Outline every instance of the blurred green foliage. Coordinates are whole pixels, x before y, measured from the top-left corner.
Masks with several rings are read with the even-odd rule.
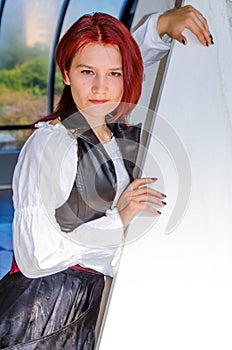
[[[50,58],[48,49],[37,46],[32,48],[15,42],[0,52],[0,125],[18,123],[22,124],[32,122],[47,114],[47,95],[49,62]],[[56,102],[63,88],[63,83],[62,76],[57,68],[55,75],[55,100]]]
[[[23,91],[27,90],[31,94],[39,96],[47,94],[48,76],[48,64],[47,57],[43,55],[28,60],[20,65],[16,65],[14,68],[8,69],[4,68],[0,70],[0,87],[4,86],[11,91]],[[61,75],[56,71],[56,94],[58,94],[62,91],[63,83]]]

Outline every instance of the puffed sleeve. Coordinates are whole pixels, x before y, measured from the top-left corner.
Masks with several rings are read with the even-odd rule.
[[[157,31],[157,22],[159,17],[162,13],[155,13],[148,17],[148,19],[139,27],[132,33],[135,39],[140,48],[143,59],[144,67],[148,66],[163,58],[167,53],[170,48],[171,43],[172,39],[168,35],[164,35],[161,39]]]
[[[65,127],[61,124],[51,125],[47,123],[40,123],[37,129],[26,142],[20,153],[13,177],[13,195],[14,209],[13,232],[13,248],[16,261],[23,274],[30,278],[40,277],[61,271],[76,264],[91,268],[110,276],[114,275],[122,247],[124,236],[124,229],[119,215],[116,208],[107,211],[103,217],[80,226],[70,233],[62,232],[55,218],[55,209],[61,206],[68,198],[75,179],[77,168],[77,141],[71,137]]]

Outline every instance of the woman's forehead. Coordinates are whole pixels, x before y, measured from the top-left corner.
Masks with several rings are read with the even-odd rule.
[[[96,43],[98,42],[94,43],[89,43],[85,45],[82,45],[78,51],[76,53],[73,59],[74,60],[82,63],[100,64],[104,64],[120,67],[122,66],[122,58],[120,50],[118,46],[116,45],[110,44]]]

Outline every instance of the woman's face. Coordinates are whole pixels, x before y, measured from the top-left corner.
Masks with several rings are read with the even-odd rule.
[[[114,110],[119,104],[122,98],[124,90],[122,63],[122,59],[120,51],[117,46],[94,43],[95,44],[88,44],[79,50],[74,57],[69,72],[65,72],[65,83],[71,85],[71,90],[74,101],[79,111],[86,117],[92,118],[92,117],[101,119]]]

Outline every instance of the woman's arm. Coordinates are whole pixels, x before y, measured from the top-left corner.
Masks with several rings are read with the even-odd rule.
[[[171,38],[166,35],[161,39],[158,33],[157,28],[157,23],[161,13],[155,13],[148,18],[133,34],[134,37],[141,51],[143,59],[144,66],[146,67],[161,59],[166,55],[170,48],[171,42]]]
[[[31,278],[44,276],[61,271],[76,264],[91,268],[108,275],[113,276],[122,245],[124,236],[124,231],[121,219],[116,208],[107,211],[105,216],[99,219],[80,226],[70,234],[62,232],[55,218],[55,209],[61,206],[68,198],[75,179],[77,167],[77,151],[76,140],[71,138],[63,126],[58,124],[53,126],[46,123],[41,123],[42,127],[35,131],[25,144],[20,154],[15,170],[13,181],[13,198],[15,211],[13,225],[13,244],[16,261],[22,273]]]
[[[210,33],[207,21],[199,11],[190,5],[188,5],[181,8],[168,11],[164,13],[157,13],[150,16],[133,34],[134,37],[140,47],[144,62],[145,67],[159,60],[167,53],[170,48],[171,38],[177,40],[185,45],[187,44],[187,39],[182,33],[184,29],[188,29],[194,33],[198,38],[202,45],[207,46],[213,43],[213,39]]]

